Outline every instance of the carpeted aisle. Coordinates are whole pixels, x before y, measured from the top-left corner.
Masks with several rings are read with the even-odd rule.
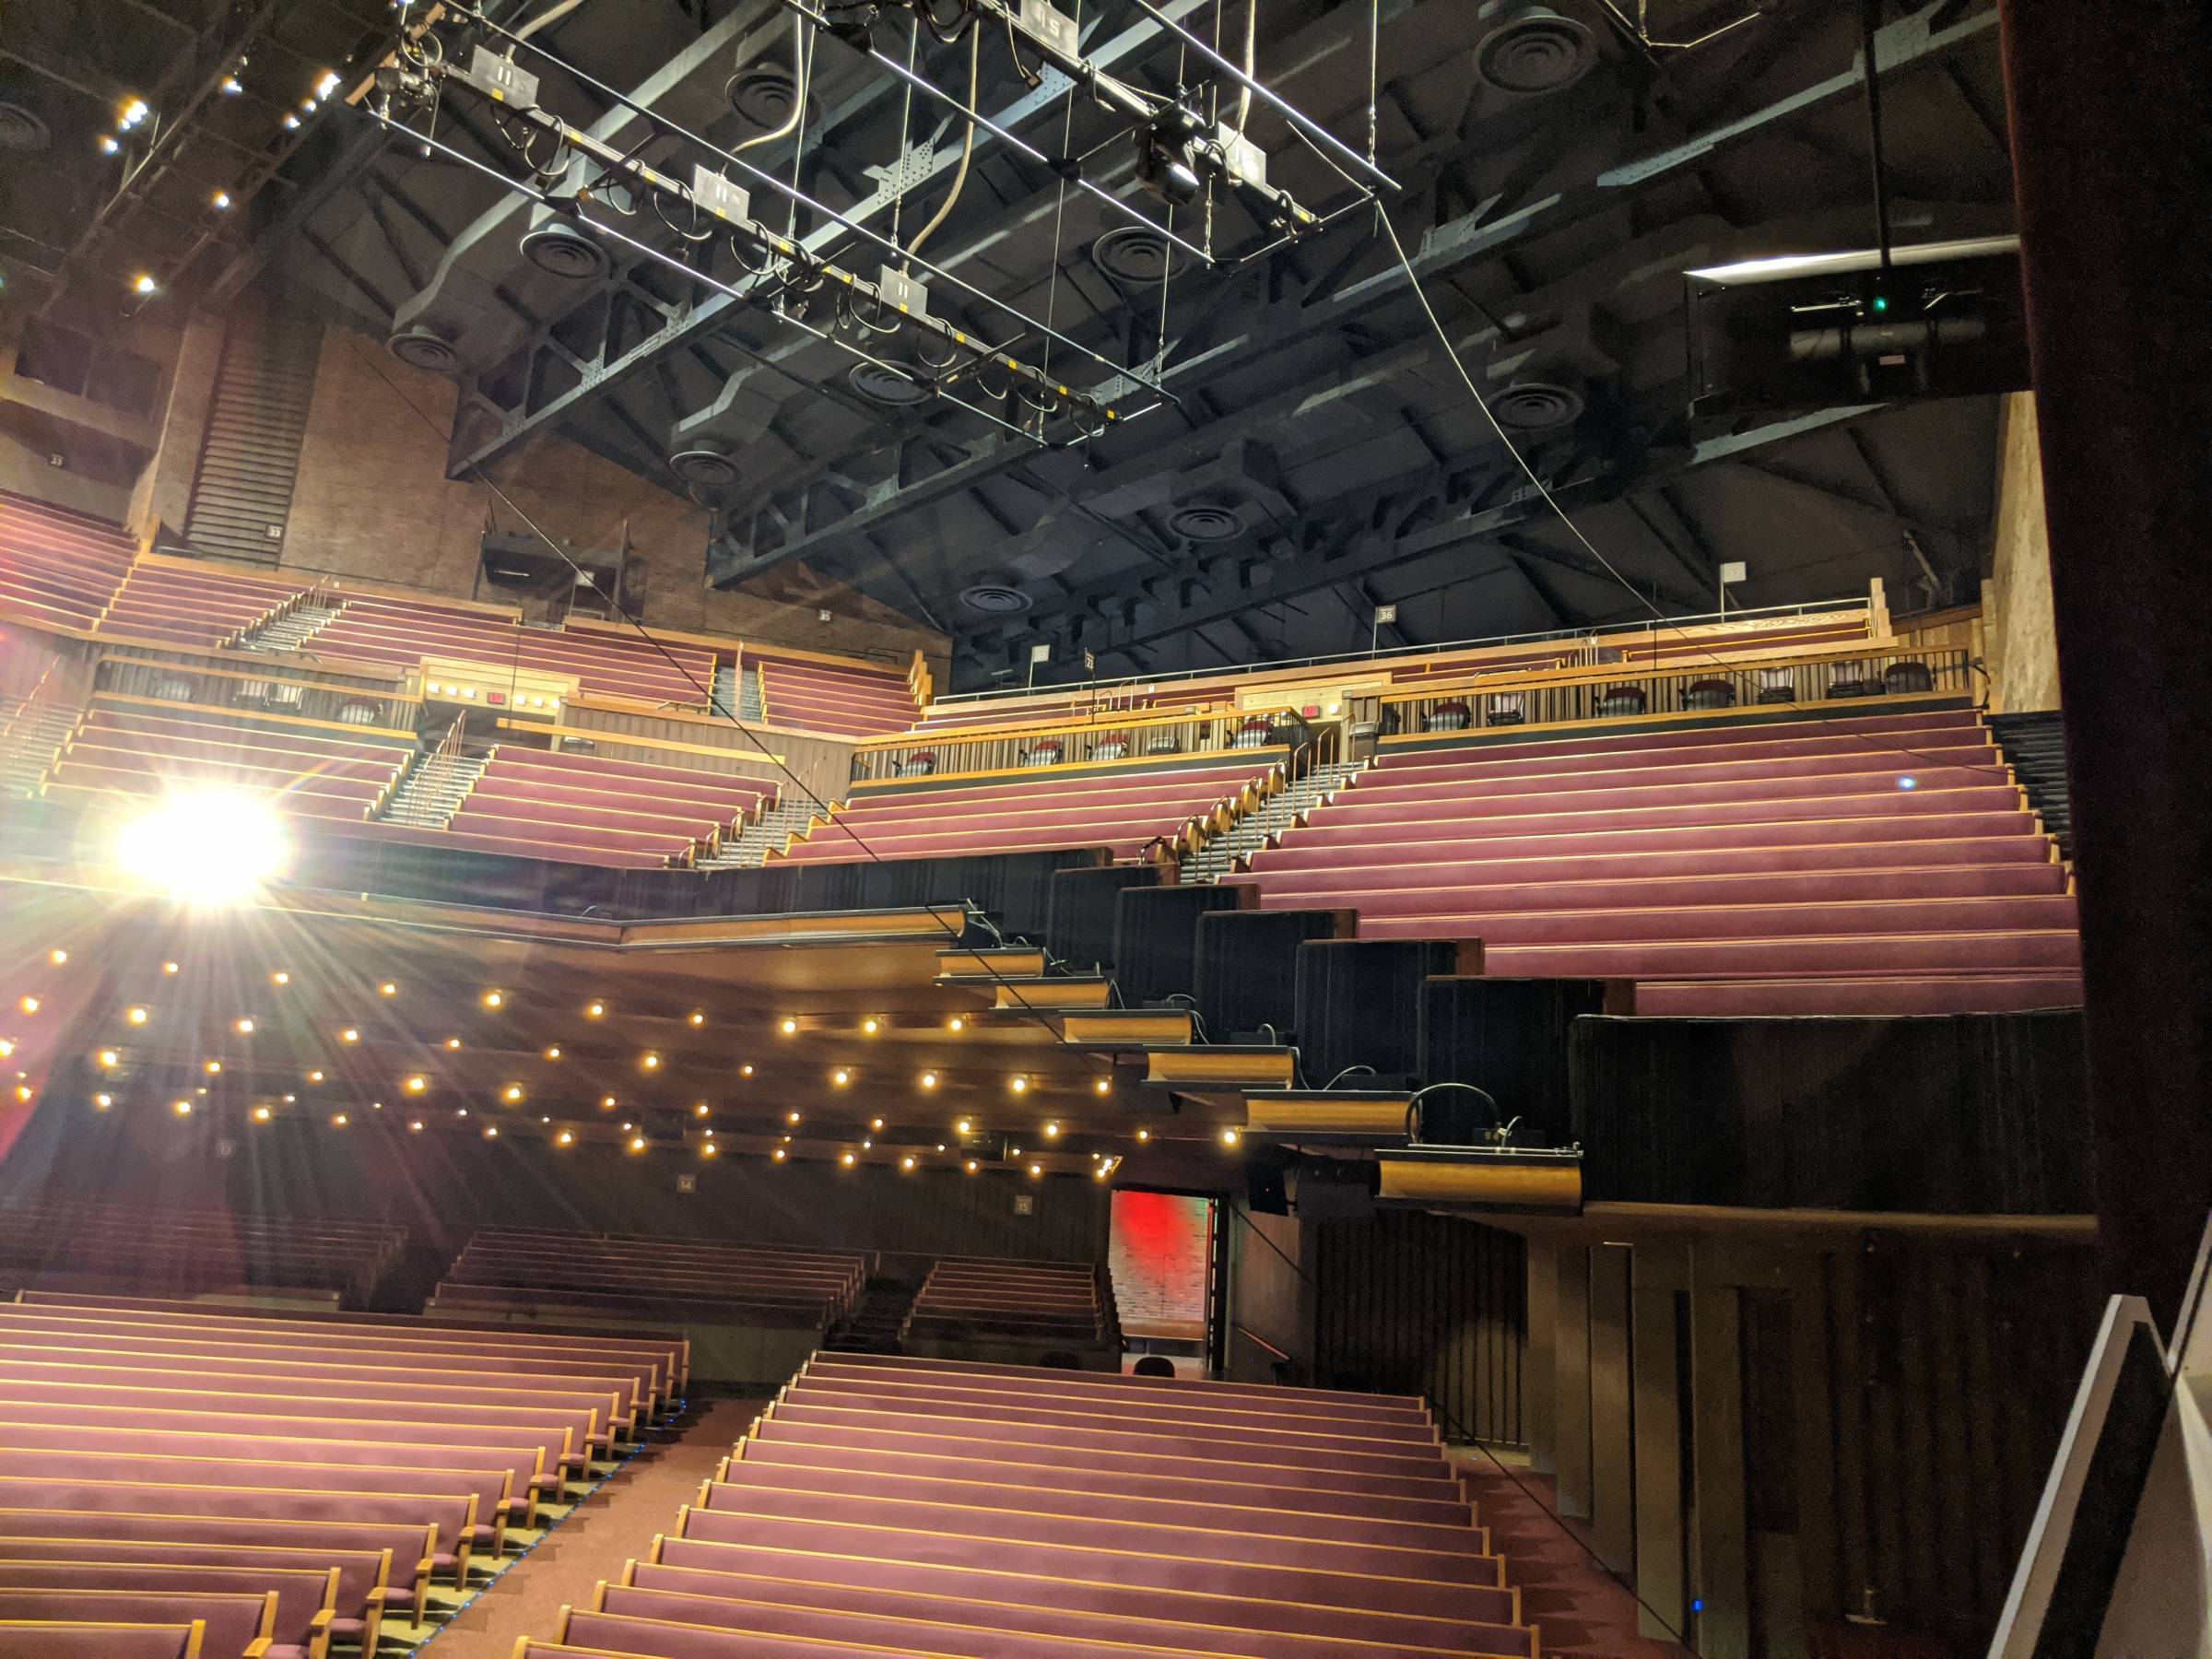
[[[554,1636],[561,1606],[587,1606],[600,1580],[618,1578],[625,1560],[646,1552],[655,1533],[665,1529],[747,1428],[762,1406],[759,1400],[715,1400],[691,1418],[680,1433],[655,1444],[626,1465],[535,1548],[502,1574],[420,1651],[429,1659],[507,1659],[519,1635]]]

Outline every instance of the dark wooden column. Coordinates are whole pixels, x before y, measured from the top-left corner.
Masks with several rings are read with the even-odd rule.
[[[2076,0],[2002,0],[2002,34],[2053,567],[2053,589],[2079,873],[2101,1260],[2107,1288],[2144,1293],[2170,1333],[2212,1194],[2212,10],[2200,0],[2142,0],[2126,7]]]

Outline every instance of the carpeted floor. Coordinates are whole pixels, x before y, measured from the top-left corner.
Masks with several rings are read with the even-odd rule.
[[[759,1413],[762,1401],[714,1400],[688,1418],[678,1431],[630,1460],[537,1546],[468,1604],[420,1652],[429,1659],[508,1659],[519,1636],[556,1637],[562,1606],[588,1606],[598,1582],[618,1578],[626,1559],[645,1555],[654,1535],[671,1528],[679,1507],[688,1501]]]
[[[1480,1453],[1454,1453],[1453,1461],[1467,1477],[1480,1522],[1492,1528],[1492,1547],[1506,1559],[1509,1580],[1523,1588],[1524,1618],[1540,1628],[1543,1653],[1566,1659],[1693,1659],[1688,1649],[1671,1641],[1639,1636],[1637,1606],[1632,1594],[1608,1576],[1546,1509],[1556,1501],[1549,1479],[1515,1465],[1513,1472],[1527,1488],[1525,1491]]]

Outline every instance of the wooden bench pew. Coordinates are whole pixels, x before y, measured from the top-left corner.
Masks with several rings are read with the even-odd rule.
[[[202,1659],[206,1629],[203,1620],[174,1624],[128,1623],[88,1620],[22,1620],[0,1618],[0,1651],[13,1659]]]
[[[0,1621],[200,1626],[199,1659],[309,1659],[302,1650],[277,1647],[275,1641],[276,1594],[111,1590],[15,1588],[0,1584]]]
[[[0,1556],[0,1590],[148,1592],[171,1596],[274,1596],[265,1635],[269,1659],[326,1659],[337,1614],[338,1572],[335,1568],[286,1567],[268,1562],[224,1566],[131,1561],[67,1561]]]

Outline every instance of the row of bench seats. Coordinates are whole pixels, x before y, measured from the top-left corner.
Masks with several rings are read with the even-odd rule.
[[[0,614],[23,621],[88,629],[109,605],[131,567],[136,552],[135,542],[120,525],[0,490]]]
[[[773,788],[748,778],[606,757],[504,745],[493,750],[488,765],[451,821],[451,829],[463,834],[592,853],[679,863],[730,834],[773,798]]]
[[[511,1316],[641,1314],[677,1322],[768,1324],[821,1328],[855,1305],[874,1264],[866,1253],[629,1235],[524,1230],[484,1230],[475,1234],[446,1273],[429,1303],[431,1311],[474,1313],[494,1311]]]
[[[784,658],[747,651],[743,662],[759,672],[764,722],[772,725],[861,737],[901,733],[912,727],[919,712],[906,675],[900,671],[809,659]]]
[[[1101,1286],[1100,1274],[1090,1266],[994,1259],[946,1257],[933,1263],[902,1328],[901,1338],[939,1347],[960,1344],[987,1344],[993,1347],[1033,1347],[1041,1350],[1110,1347],[1118,1365],[1120,1343],[1110,1291]]]
[[[441,656],[575,676],[582,690],[659,704],[704,705],[712,681],[716,654],[709,648],[677,642],[656,643],[595,629],[526,628],[513,617],[423,598],[398,598],[340,588],[323,601],[339,606],[339,614],[313,635],[308,647],[318,657],[414,667],[426,656]]]
[[[682,1339],[458,1327],[392,1316],[266,1312],[200,1303],[42,1297],[0,1307],[0,1621],[201,1627],[200,1659],[322,1659],[335,1645],[373,1656],[382,1633],[416,1646],[443,1599],[434,1583],[469,1589],[559,1515],[611,1456],[681,1394],[689,1358]],[[98,1644],[43,1650],[106,1657],[137,1648]],[[29,1653],[14,1633],[0,1635],[0,1653]]]
[[[393,787],[416,747],[406,739],[366,732],[342,733],[320,723],[97,695],[47,775],[47,792],[156,795],[194,789],[217,789],[265,798],[278,811],[296,817],[365,819]]]
[[[794,841],[781,856],[797,861],[828,862],[998,853],[1066,847],[1104,847],[1114,860],[1133,860],[1183,835],[1194,822],[1253,801],[1270,785],[1274,759],[1248,757],[1194,759],[1115,773],[913,785],[855,794],[832,818]]]
[[[1534,1658],[1539,1642],[1420,1402],[1410,1398],[858,1355],[817,1354],[664,1535],[518,1656],[549,1659],[591,1653],[679,1659],[811,1659],[832,1653],[1059,1659],[1110,1653],[1142,1659],[1232,1653],[1260,1659],[1411,1659],[1438,1653]]]
[[[1250,862],[1264,908],[1358,908],[1362,938],[1479,938],[1491,974],[1640,980],[1639,1011],[1655,1013],[1957,1012],[2077,1003],[2079,943],[2069,877],[1973,710],[1931,711],[1435,747],[1390,755]]]
[[[305,592],[300,583],[245,574],[217,566],[192,567],[140,561],[133,567],[97,625],[99,632],[176,644],[211,648],[227,643]]]
[[[145,1206],[33,1197],[10,1199],[0,1206],[0,1291],[86,1283],[142,1295],[179,1295],[237,1291],[322,1291],[332,1296],[364,1296],[395,1263],[406,1241],[404,1230],[383,1222],[327,1217]]]

